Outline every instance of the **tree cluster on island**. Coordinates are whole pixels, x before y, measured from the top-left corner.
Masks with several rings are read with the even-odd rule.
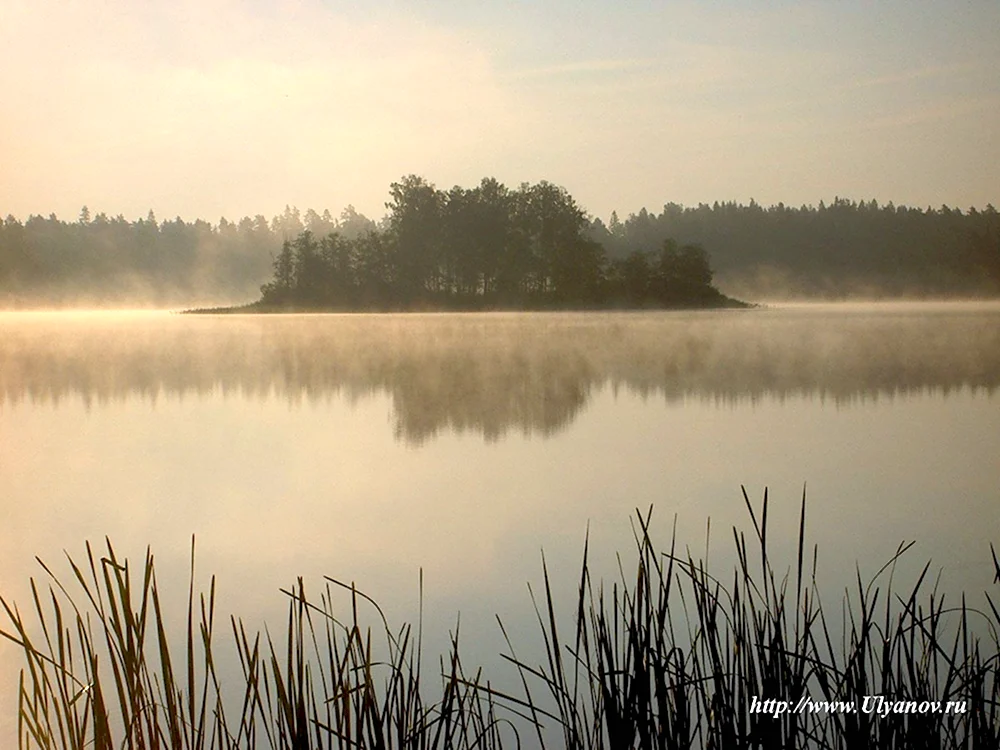
[[[619,307],[696,307],[737,305],[713,287],[708,254],[698,244],[681,245],[666,239],[656,251],[632,251],[623,259],[608,260],[603,245],[591,236],[588,217],[566,190],[545,181],[511,190],[494,179],[485,177],[477,187],[440,191],[421,177],[411,175],[391,185],[387,215],[381,228],[373,227],[352,239],[335,232],[319,237],[308,229],[284,243],[273,264],[274,278],[262,287],[262,297],[254,309],[375,309],[525,309]]]
[[[662,305],[664,282],[694,245],[710,250],[715,285],[745,298],[792,296],[805,297],[1000,296],[1000,215],[995,209],[919,208],[841,199],[799,208],[728,202],[685,207],[668,202],[659,213],[643,209],[620,220],[614,212],[608,222],[588,216],[565,190],[546,182],[510,189],[491,178],[474,187],[440,191],[418,176],[394,183],[386,216],[375,222],[349,206],[339,215],[289,207],[270,220],[259,214],[236,221],[158,220],[153,212],[135,221],[82,209],[76,222],[32,214],[24,222],[10,215],[0,222],[0,307],[100,304],[189,305],[201,302],[242,303],[257,297],[261,284],[270,281],[271,295],[290,297],[288,282],[298,252],[317,269],[320,258],[336,258],[338,272],[303,282],[302,295],[316,295],[315,286],[333,284],[342,296],[368,306],[414,304],[422,294],[456,306],[499,305]],[[285,277],[275,274],[275,260],[283,258]]]

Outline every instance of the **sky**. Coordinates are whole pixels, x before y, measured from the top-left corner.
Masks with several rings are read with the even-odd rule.
[[[1000,4],[996,0],[879,2],[632,2],[627,5],[601,0],[471,3],[454,0],[335,2],[331,0],[0,0],[0,216],[40,214],[75,220],[82,206],[111,215],[227,219],[280,213],[286,205],[338,212],[349,204],[376,220],[384,214],[390,182],[415,173],[444,189],[493,176],[510,186],[545,180],[564,186],[593,217],[717,201],[812,204],[843,197],[928,207],[1000,205]]]

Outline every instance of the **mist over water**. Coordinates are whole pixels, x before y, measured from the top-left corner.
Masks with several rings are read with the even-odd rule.
[[[973,388],[992,393],[1000,383],[1000,306],[946,305],[891,305],[791,306],[769,310],[680,313],[619,313],[230,316],[217,317],[138,314],[8,315],[2,318],[3,352],[0,356],[0,398],[5,402],[56,403],[75,396],[87,404],[136,396],[146,400],[217,394],[255,400],[277,397],[291,403],[343,396],[350,400],[383,393],[391,399],[396,437],[416,444],[445,430],[474,431],[493,441],[511,431],[549,436],[568,426],[601,387],[671,401],[687,398],[734,402],[801,395],[840,402],[913,393]]]
[[[704,550],[707,520],[711,518],[712,560],[728,573],[731,525],[748,526],[740,484],[755,502],[770,487],[774,555],[791,563],[803,483],[808,483],[808,527],[833,604],[858,562],[863,576],[873,574],[903,540],[916,540],[912,569],[932,558],[947,591],[978,595],[992,584],[988,543],[999,539],[1000,428],[1000,306],[973,304],[804,306],[727,312],[427,315],[188,316],[164,313],[24,313],[0,315],[0,486],[5,487],[0,535],[0,593],[24,604],[36,554],[58,567],[64,549],[78,557],[85,543],[109,536],[121,553],[138,558],[152,545],[164,590],[173,587],[182,606],[192,534],[197,535],[199,582],[217,573],[221,612],[282,625],[285,602],[277,590],[301,575],[318,584],[323,574],[357,582],[396,619],[415,618],[419,570],[425,574],[425,632],[446,633],[461,610],[466,659],[496,667],[502,644],[492,615],[500,613],[521,645],[536,640],[525,582],[540,580],[539,549],[544,548],[557,593],[570,605],[588,521],[595,569],[613,578],[617,551],[628,561],[632,509],[655,505],[653,530],[664,547],[676,514],[680,544]],[[16,652],[1,644],[4,715],[16,691]]]

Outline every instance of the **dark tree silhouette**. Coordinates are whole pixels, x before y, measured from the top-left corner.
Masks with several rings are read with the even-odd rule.
[[[589,220],[565,189],[545,182],[510,190],[490,177],[471,190],[457,186],[444,193],[419,176],[411,175],[392,185],[384,229],[371,229],[352,240],[335,231],[318,240],[308,228],[286,243],[274,264],[275,279],[263,286],[259,309],[460,309],[597,307],[602,306],[704,306],[731,303],[710,285],[712,277],[706,253],[699,246],[666,244],[652,264],[643,253],[635,253],[625,265],[608,264],[602,245],[588,235]]]
[[[0,223],[0,307],[69,304],[186,304],[207,300],[250,300],[261,287],[266,304],[355,309],[639,306],[712,304],[712,280],[752,298],[767,293],[793,293],[802,296],[995,296],[1000,294],[1000,217],[993,206],[963,211],[949,206],[923,209],[839,198],[813,206],[718,203],[686,207],[668,202],[658,214],[643,209],[622,219],[613,212],[607,224],[588,216],[565,189],[546,182],[509,188],[491,177],[470,188],[438,189],[422,177],[410,175],[391,185],[386,216],[376,223],[349,206],[338,215],[289,207],[270,221],[261,215],[213,224],[203,220],[160,219],[152,212],[134,221],[83,207],[72,223],[51,216],[8,217]]]

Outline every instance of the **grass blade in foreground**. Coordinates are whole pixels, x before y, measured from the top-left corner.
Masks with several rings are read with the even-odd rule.
[[[609,748],[988,748],[1000,747],[1000,612],[988,593],[984,612],[966,605],[949,609],[927,579],[928,565],[908,590],[895,584],[896,563],[908,547],[902,545],[871,581],[857,580],[836,611],[824,609],[816,580],[816,550],[807,549],[803,496],[795,572],[775,570],[768,549],[767,493],[759,515],[747,498],[753,534],[733,529],[737,566],[717,578],[704,560],[679,551],[675,532],[665,553],[651,539],[649,514],[635,516],[635,572],[612,582],[593,581],[585,546],[572,622],[560,623],[557,600],[543,562],[544,600],[535,603],[545,664],[533,666],[518,658],[504,633],[524,690],[522,697],[499,691],[462,663],[457,628],[437,677],[427,681],[420,667],[422,634],[407,625],[392,631],[373,599],[331,578],[317,599],[310,599],[301,580],[288,592],[289,613],[283,637],[248,633],[240,619],[231,620],[238,669],[221,680],[214,637],[215,586],[195,597],[193,547],[183,652],[172,650],[151,552],[138,573],[106,543],[106,554],[98,559],[88,544],[85,565],[69,560],[72,579],[67,586],[43,563],[47,588],[32,582],[32,607],[28,614],[0,598],[7,623],[0,632],[21,647],[25,659],[19,689],[18,743],[21,750],[181,750],[346,748],[483,749],[520,746],[522,742],[586,750]],[[336,592],[348,599],[347,618],[335,617]],[[992,559],[1000,583],[1000,562]]]

